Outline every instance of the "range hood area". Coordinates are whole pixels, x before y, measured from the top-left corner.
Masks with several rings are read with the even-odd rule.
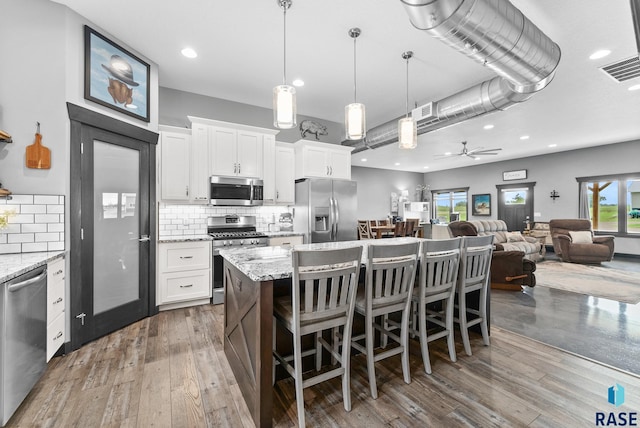
[[[507,0],[401,0],[413,26],[440,40],[465,55],[495,72],[498,76],[429,104],[432,113],[418,120],[418,134],[423,134],[499,110],[504,110],[514,105],[525,101],[548,85],[553,78],[561,56],[560,47],[548,37],[514,6]],[[353,153],[385,146],[398,141],[398,117],[369,130],[365,139],[355,141],[349,140],[343,141],[342,145],[354,147]]]

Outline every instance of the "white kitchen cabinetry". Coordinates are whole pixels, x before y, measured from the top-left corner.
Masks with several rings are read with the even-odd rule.
[[[160,140],[160,174],[161,200],[184,201],[190,201],[190,188],[191,184],[190,180],[191,156],[191,134],[190,130],[181,130],[181,128],[165,127],[161,127]]]
[[[295,200],[295,151],[293,146],[287,143],[265,142],[264,147],[264,187],[263,192],[265,204],[293,204]]]
[[[296,161],[295,179],[313,177],[341,179],[351,179],[351,152],[354,148],[338,145],[322,143],[307,140],[300,140],[294,144]]]
[[[66,336],[65,325],[65,261],[63,257],[62,259],[57,259],[48,264],[47,269],[47,330],[46,361],[48,362],[58,350],[65,341]]]
[[[159,269],[158,296],[157,303],[162,310],[208,303],[212,295],[211,266],[212,261],[210,241],[189,241],[185,242],[159,242]]]
[[[303,235],[293,235],[291,236],[284,236],[270,237],[268,240],[268,246],[290,246],[299,245],[303,244]]]
[[[209,195],[209,131],[208,127],[201,124],[194,123],[192,127],[191,155],[190,184],[190,198],[192,202],[199,203],[208,203],[210,198]]]
[[[208,158],[209,162],[209,175],[220,176],[263,178],[263,145],[267,142],[275,141],[275,135],[279,132],[273,130],[188,116],[194,125],[194,129],[197,124],[208,128],[209,148]]]

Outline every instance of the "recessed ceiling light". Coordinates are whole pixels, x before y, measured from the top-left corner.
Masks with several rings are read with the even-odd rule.
[[[630,91],[640,90],[640,84],[636,84],[638,85],[634,85],[628,88],[629,92]]]
[[[301,79],[296,79],[292,81],[293,86],[300,87],[304,86],[304,81]]]
[[[550,148],[557,147],[557,144],[549,144],[548,147]]]
[[[445,155],[448,156],[452,154],[451,152],[445,152]]]
[[[429,168],[429,166],[425,166],[422,168],[427,169]]]
[[[599,50],[595,52],[589,56],[589,59],[594,60],[603,58],[607,56],[612,52],[610,50],[602,49],[604,50]]]
[[[197,57],[197,52],[193,49],[189,47],[187,47],[181,50],[182,55],[188,58],[192,59]]]
[[[393,165],[398,166],[401,164],[397,162]]]
[[[367,158],[363,158],[362,157],[361,162],[366,162],[367,160]]]
[[[485,130],[489,130],[495,127],[494,126],[493,124],[488,124],[483,127]]]
[[[530,137],[528,135],[524,135],[519,138],[522,140],[528,140]]]
[[[477,157],[473,160],[478,161],[482,159],[478,157]]]

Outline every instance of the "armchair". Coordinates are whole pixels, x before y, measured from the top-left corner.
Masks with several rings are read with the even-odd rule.
[[[554,251],[563,262],[581,263],[588,264],[597,264],[603,261],[611,261],[614,253],[614,236],[608,235],[593,235],[591,227],[591,221],[587,219],[554,219],[550,221],[550,227]]]
[[[534,274],[536,267],[536,263],[525,256],[524,251],[504,251],[499,244],[495,244],[496,249],[492,252],[491,273],[491,289],[520,290],[522,285],[526,285],[533,288],[536,284],[536,278]],[[479,232],[473,223],[465,221],[450,222],[448,226],[453,237],[462,236],[477,236]]]

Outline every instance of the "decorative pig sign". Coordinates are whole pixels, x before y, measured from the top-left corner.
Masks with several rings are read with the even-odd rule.
[[[307,134],[311,134],[315,135],[316,140],[319,140],[319,135],[328,135],[328,132],[326,126],[316,122],[309,120],[303,120],[300,124],[299,128],[301,133],[302,138],[305,138]]]

